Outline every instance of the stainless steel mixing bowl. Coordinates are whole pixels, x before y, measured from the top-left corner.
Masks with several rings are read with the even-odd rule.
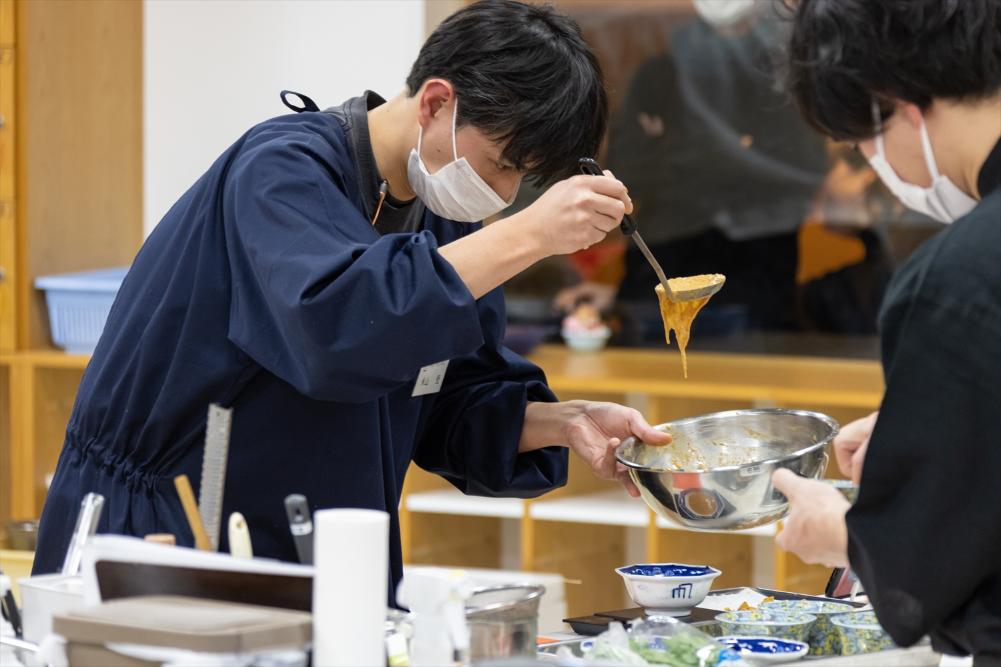
[[[839,424],[828,416],[814,412],[778,409],[755,409],[714,413],[663,424],[655,427],[671,434],[674,442],[665,446],[652,446],[633,438],[626,440],[617,451],[617,459],[627,467],[645,502],[668,522],[695,530],[740,530],[768,524],[783,518],[789,509],[787,499],[772,486],[771,475],[777,468],[787,468],[804,477],[819,478],[825,472],[828,460],[825,449],[838,432]]]
[[[470,635],[470,659],[475,662],[498,658],[529,657],[534,658],[537,650],[538,620],[539,605],[545,589],[542,585],[514,584],[481,588],[475,591],[466,604],[466,618]]]

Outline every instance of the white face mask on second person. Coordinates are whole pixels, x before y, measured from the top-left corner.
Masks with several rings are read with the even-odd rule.
[[[694,0],[694,6],[697,12],[703,19],[716,28],[725,29],[736,25],[742,22],[754,12],[756,0]]]
[[[432,212],[441,217],[458,222],[478,222],[499,212],[512,203],[517,193],[517,187],[508,202],[503,200],[476,172],[464,157],[459,158],[457,154],[455,133],[456,135],[457,100],[453,108],[452,128],[453,160],[433,174],[429,172],[420,156],[423,128],[419,128],[418,146],[411,150],[408,161],[408,177],[411,187],[416,194]]]
[[[886,158],[878,103],[872,102],[875,131],[876,153],[867,160],[883,182],[905,207],[926,215],[940,222],[948,224],[968,213],[977,205],[977,201],[965,193],[947,177],[941,174],[938,170],[923,118],[920,125],[920,133],[923,153],[932,182],[931,186],[925,187],[903,181],[896,173]]]

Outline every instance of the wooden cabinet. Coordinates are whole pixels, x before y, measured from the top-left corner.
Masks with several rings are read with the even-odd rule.
[[[44,295],[33,287],[37,276],[130,264],[142,241],[142,2],[51,0],[44,1],[0,0],[0,283],[0,526],[10,518],[37,518],[44,499],[46,475],[53,470],[86,358],[64,354],[51,346]]]
[[[54,471],[77,389],[89,357],[82,355],[68,355],[58,351],[22,351],[0,355],[0,412],[7,417],[0,427],[0,447],[3,459],[4,486],[8,495],[3,504],[2,520],[36,518],[40,515],[46,492],[46,477]]]
[[[43,295],[33,287],[36,276],[130,264],[142,241],[142,2],[49,0],[43,2],[25,1],[16,3],[17,53],[17,239],[20,259],[16,281],[18,304],[18,348],[43,349],[51,347]]]
[[[15,119],[15,73],[16,37],[13,0],[0,0],[0,351],[14,350],[16,337],[15,314],[16,310],[14,278],[17,274],[14,207],[15,197],[16,124]]]

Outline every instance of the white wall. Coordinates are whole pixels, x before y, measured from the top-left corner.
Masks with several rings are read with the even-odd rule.
[[[309,94],[323,109],[370,88],[389,98],[403,88],[407,72],[424,39],[425,4],[423,0],[145,0],[144,56],[144,225],[147,235],[173,203],[235,139],[257,122],[288,112],[278,98],[279,91],[286,88]]]

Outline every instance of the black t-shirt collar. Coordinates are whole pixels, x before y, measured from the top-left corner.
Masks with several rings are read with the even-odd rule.
[[[993,191],[1001,187],[1001,140],[1000,138],[985,161],[980,170],[977,183],[980,197],[984,198]]]

